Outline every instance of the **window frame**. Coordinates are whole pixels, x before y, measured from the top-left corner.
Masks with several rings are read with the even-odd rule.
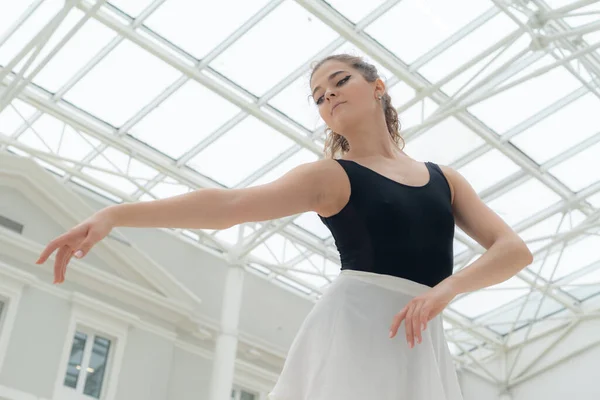
[[[105,400],[115,400],[119,377],[124,355],[130,321],[135,320],[135,316],[117,308],[77,292],[72,294],[72,311],[60,360],[52,400],[92,400],[96,398],[79,393],[74,389],[64,385],[65,378],[75,334],[78,331],[88,334],[88,340],[92,340],[95,334],[110,340],[111,344],[100,399]]]
[[[234,400],[241,400],[241,398],[242,392],[254,396],[254,400],[261,400],[261,393],[244,387],[236,384],[234,384],[232,388],[232,392],[236,393],[235,394]]]
[[[83,392],[88,375],[87,369],[91,359],[92,351],[96,337],[101,337],[110,341],[110,349],[109,349],[105,373],[102,380],[101,394],[100,399],[102,399],[108,385],[107,381],[107,377],[110,370],[111,364],[114,357],[114,344],[116,343],[116,339],[109,335],[104,334],[104,333],[80,324],[76,325],[76,332],[82,333],[86,335],[86,340],[83,352],[82,364],[82,368],[79,374],[77,386],[81,385],[81,388],[72,388],[64,385],[66,369],[63,374],[63,390],[72,392],[71,394],[79,399],[86,399],[95,400],[96,398],[86,395]],[[73,336],[70,347],[72,348],[74,338]]]
[[[4,262],[0,262],[0,301],[4,303],[0,320],[0,372],[2,371],[8,350],[8,346],[11,338],[18,312],[17,313],[22,296],[23,288],[34,280],[34,276],[12,267]]]

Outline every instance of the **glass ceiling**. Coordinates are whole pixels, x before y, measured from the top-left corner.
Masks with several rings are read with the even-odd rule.
[[[570,320],[590,311],[586,304],[600,292],[600,112],[600,1],[536,0],[525,2],[467,0],[449,1],[236,0],[212,2],[210,12],[199,2],[172,0],[66,1],[62,0],[0,1],[0,150],[32,158],[67,184],[81,186],[114,202],[158,199],[205,187],[245,188],[274,180],[295,166],[322,158],[324,124],[309,97],[308,75],[311,62],[339,51],[365,56],[383,74],[399,114],[409,156],[452,166],[465,176],[486,203],[525,238],[535,255],[535,262],[509,281],[458,297],[449,307],[445,322],[453,353],[462,365],[498,353],[514,334],[534,325],[539,333],[558,319]],[[231,246],[240,245],[248,269],[314,300],[339,272],[339,260],[332,237],[314,213],[309,213],[272,222],[248,224],[221,231],[202,230],[178,232],[226,256]],[[481,256],[483,249],[457,227],[454,250],[456,271]],[[487,346],[492,352],[475,351]]]

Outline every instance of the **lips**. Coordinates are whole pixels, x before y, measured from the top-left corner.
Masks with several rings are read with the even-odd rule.
[[[341,102],[334,105],[331,111],[331,115],[335,109],[340,105],[346,103],[345,101],[343,102]]]

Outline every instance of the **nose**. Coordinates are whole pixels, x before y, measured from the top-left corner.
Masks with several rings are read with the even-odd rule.
[[[324,97],[328,100],[330,100],[330,97],[335,97],[336,95],[337,94],[333,91],[329,89],[327,89],[324,95]]]

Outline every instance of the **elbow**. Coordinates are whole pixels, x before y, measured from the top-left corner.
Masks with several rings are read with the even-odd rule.
[[[495,243],[496,243],[503,248],[502,252],[513,261],[510,262],[520,271],[534,262],[534,256],[524,241],[516,234],[508,234],[498,239]]]
[[[534,257],[532,253],[529,249],[524,243],[523,246],[523,250],[525,263],[524,267],[525,267],[533,263],[534,259]]]
[[[531,265],[532,262],[533,264],[533,253],[531,253],[531,249],[530,251],[526,244],[525,246],[525,250],[527,255],[526,256],[526,262],[525,266]]]
[[[534,257],[532,253],[524,241],[518,236],[514,244],[514,252],[517,254],[520,261],[519,264],[524,268],[533,263]]]

